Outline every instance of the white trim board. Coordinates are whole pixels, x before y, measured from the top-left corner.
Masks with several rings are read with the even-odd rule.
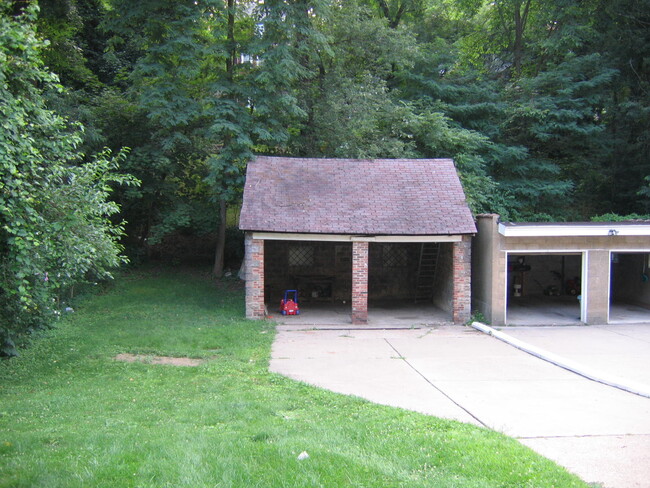
[[[512,254],[539,255],[555,254],[574,255],[579,255],[588,250],[590,251],[594,249],[548,249],[544,248],[545,249],[501,249],[500,252]],[[595,249],[595,250],[607,251],[610,249]]]
[[[500,234],[509,237],[587,237],[596,236],[600,237],[605,236],[613,237],[620,236],[650,236],[650,224],[641,224],[619,223],[613,223],[557,224],[529,224],[525,223],[519,224],[508,223],[510,224],[499,223],[498,230]]]
[[[640,249],[636,248],[620,248],[616,247],[608,248],[596,248],[583,247],[576,249],[549,249],[545,248],[539,249],[502,249],[498,251],[512,254],[531,255],[563,254],[566,255],[578,255],[587,252],[598,251],[609,252],[617,254],[645,254],[650,253],[650,248],[644,248]]]

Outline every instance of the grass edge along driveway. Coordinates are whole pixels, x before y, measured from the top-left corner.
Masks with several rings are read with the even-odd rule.
[[[314,388],[267,371],[274,330],[269,323],[244,320],[241,284],[235,280],[214,282],[197,270],[148,269],[131,271],[118,278],[107,291],[77,303],[77,311],[58,323],[56,328],[40,334],[18,358],[0,362],[0,487],[194,487],[477,487],[585,487],[589,485],[510,438],[493,431],[384,406]],[[168,365],[160,357],[201,359],[199,366]],[[134,361],[117,361],[118,354],[129,355]],[[297,459],[305,451],[309,458]]]

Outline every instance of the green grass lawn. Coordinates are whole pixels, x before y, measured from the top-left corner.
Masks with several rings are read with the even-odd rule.
[[[270,323],[243,320],[243,294],[236,280],[215,283],[199,272],[149,269],[122,275],[107,292],[84,300],[58,327],[43,334],[20,357],[0,362],[0,487],[463,487],[587,487],[585,483],[511,439],[489,430],[383,406],[317,389],[268,372],[268,360],[274,332]],[[118,353],[204,358],[205,362],[197,368],[113,360]],[[297,460],[303,450],[309,453],[309,459]]]

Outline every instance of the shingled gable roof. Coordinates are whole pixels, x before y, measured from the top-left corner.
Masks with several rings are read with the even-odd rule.
[[[405,159],[393,160],[309,159],[259,156],[248,165],[240,222],[241,230],[274,232],[361,235],[447,235],[474,234],[476,230],[473,217],[466,203],[465,197],[452,160],[448,159]]]

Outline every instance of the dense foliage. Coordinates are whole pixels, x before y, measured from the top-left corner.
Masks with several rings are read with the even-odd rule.
[[[0,18],[0,89],[2,129],[0,137],[0,354],[14,354],[13,335],[47,325],[60,311],[60,297],[63,292],[83,280],[101,278],[123,261],[118,240],[122,233],[122,225],[112,223],[108,218],[118,212],[118,205],[108,199],[110,191],[109,183],[132,182],[132,178],[116,174],[118,160],[125,157],[124,152],[113,158],[108,150],[85,162],[77,147],[83,138],[80,126],[72,125],[45,106],[44,91],[58,89],[55,76],[44,70],[38,54],[44,44],[37,39],[31,24],[37,10],[33,7],[15,18],[5,15]]]
[[[135,3],[121,0],[41,0],[40,33],[52,41],[42,57],[69,90],[65,95],[50,96],[51,106],[86,125],[84,149],[132,147],[124,168],[144,182],[140,188],[119,193],[131,245],[141,249],[179,233],[194,235],[214,234],[224,220],[225,206],[238,201],[246,161],[255,153],[341,157],[454,157],[475,212],[498,212],[513,220],[586,219],[599,214],[648,213],[649,139],[649,1],[487,0],[268,0],[262,3],[248,0],[150,0]]]
[[[650,0],[353,0],[342,2],[334,0],[40,0],[36,34],[16,34],[17,16],[36,0],[15,0],[2,10],[3,109],[9,115],[3,138],[16,138],[12,158],[23,159],[34,147],[42,161],[60,160],[62,167],[80,167],[78,153],[101,153],[106,146],[116,153],[128,146],[121,168],[143,184],[117,189],[113,196],[126,222],[124,242],[132,256],[179,237],[217,242],[214,273],[222,273],[228,208],[239,201],[246,163],[254,153],[338,157],[454,157],[474,212],[495,212],[514,220],[580,220],[603,214],[642,215],[650,213]],[[62,176],[40,176],[43,165],[31,159],[26,170],[6,168],[7,185],[71,181]],[[17,217],[3,209],[4,233],[11,233]],[[30,281],[45,269],[42,264],[25,267]],[[111,174],[107,157],[94,171],[96,176]],[[52,71],[66,90],[53,90]],[[82,123],[86,129],[81,133],[73,123]],[[116,209],[106,207],[104,217]]]

